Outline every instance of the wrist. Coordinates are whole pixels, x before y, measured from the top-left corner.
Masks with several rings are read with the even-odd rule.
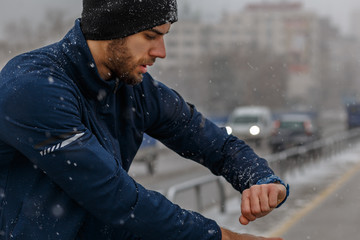
[[[275,175],[271,175],[267,177],[259,180],[258,181],[256,184],[257,185],[268,184],[272,183],[281,184],[285,187],[286,191],[286,195],[284,199],[281,203],[278,204],[277,208],[281,206],[287,199],[289,195],[289,184],[287,184],[279,177]]]
[[[221,231],[221,240],[229,240],[230,239],[229,234],[229,230],[225,229],[221,227],[220,229]]]

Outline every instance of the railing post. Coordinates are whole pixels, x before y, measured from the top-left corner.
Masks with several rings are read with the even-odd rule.
[[[195,188],[196,200],[197,208],[200,212],[201,211],[203,210],[203,206],[201,198],[201,190],[200,186],[202,185],[196,185]]]
[[[216,182],[218,186],[220,198],[219,204],[220,202],[220,211],[221,213],[225,213],[226,211],[226,199],[225,190],[220,178],[218,178]]]
[[[295,157],[302,158],[300,157],[310,158],[309,151],[317,151],[316,158],[330,158],[335,156],[348,148],[350,143],[354,144],[360,140],[360,130],[352,133],[348,132],[330,138],[318,140],[310,146],[304,146],[288,149],[282,152],[268,156],[269,163],[278,164],[282,167],[288,165],[284,161]],[[209,175],[198,178],[175,185],[169,188],[166,195],[170,201],[174,201],[178,193],[191,189],[195,189],[196,201],[196,205],[199,210],[200,211],[204,210],[204,205],[201,196],[201,187],[204,185],[215,181],[219,191],[220,213],[226,213],[226,196],[224,184],[221,178]],[[280,172],[283,174],[286,170],[280,168]],[[292,159],[292,161],[296,161],[296,159]]]

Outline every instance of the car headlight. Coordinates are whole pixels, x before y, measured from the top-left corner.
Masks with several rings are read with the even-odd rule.
[[[255,136],[260,134],[260,128],[258,126],[254,125],[255,126],[251,126],[249,130],[249,131],[251,135]]]
[[[232,134],[232,128],[229,126],[227,126],[225,127],[228,134],[228,135]]]

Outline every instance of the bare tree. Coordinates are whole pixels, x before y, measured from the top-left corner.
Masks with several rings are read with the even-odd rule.
[[[287,69],[284,65],[284,57],[277,56],[268,51],[263,51],[256,49],[243,47],[218,54],[209,54],[206,65],[207,79],[211,79],[212,83],[209,89],[209,105],[215,111],[228,112],[237,106],[244,105],[261,105],[268,106],[272,108],[279,108],[285,105],[285,93],[287,85]]]
[[[34,49],[54,41],[60,40],[67,31],[69,30],[73,23],[73,19],[66,18],[64,12],[66,10],[53,9],[49,9],[46,14],[44,19],[38,26],[34,26],[26,19],[21,19],[20,21],[7,23],[5,27],[5,42],[0,44],[0,51],[7,54],[1,54],[0,62],[5,62],[14,56],[22,52]]]

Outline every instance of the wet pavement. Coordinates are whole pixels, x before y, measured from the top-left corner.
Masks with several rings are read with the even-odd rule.
[[[360,172],[360,145],[357,144],[340,154],[313,162],[309,162],[303,166],[295,168],[288,172],[282,177],[291,185],[291,194],[288,200],[284,205],[267,216],[245,226],[240,225],[238,221],[240,210],[240,193],[227,189],[228,196],[236,196],[227,200],[225,213],[221,213],[217,205],[200,212],[204,215],[217,221],[219,225],[237,232],[248,233],[264,236],[281,236],[285,239],[297,240],[304,239],[359,239],[360,205]],[[165,151],[157,161],[154,175],[150,176],[142,164],[134,164],[129,174],[146,187],[165,193],[168,188],[179,183],[211,173],[200,165],[184,159],[171,152]],[[185,208],[191,209],[186,201],[180,200],[176,203]],[[183,199],[194,202],[186,195]],[[210,196],[215,195],[211,192]]]
[[[320,239],[332,240],[349,239],[360,239],[360,164],[358,163],[353,165],[344,173],[329,183],[327,187],[318,194],[308,203],[305,206],[295,213],[274,232],[270,235],[282,236],[285,239],[297,240]]]
[[[360,228],[359,228],[360,216],[360,145],[356,145],[343,153],[328,159],[323,159],[288,173],[285,179],[290,183],[291,189],[291,194],[288,200],[283,206],[261,219],[255,221],[244,227],[238,223],[240,198],[234,198],[227,202],[227,214],[220,214],[218,210],[214,208],[204,213],[204,215],[217,220],[220,225],[237,232],[248,233],[264,236],[280,236],[287,240],[294,240],[323,239],[329,240],[352,239],[360,239]]]

